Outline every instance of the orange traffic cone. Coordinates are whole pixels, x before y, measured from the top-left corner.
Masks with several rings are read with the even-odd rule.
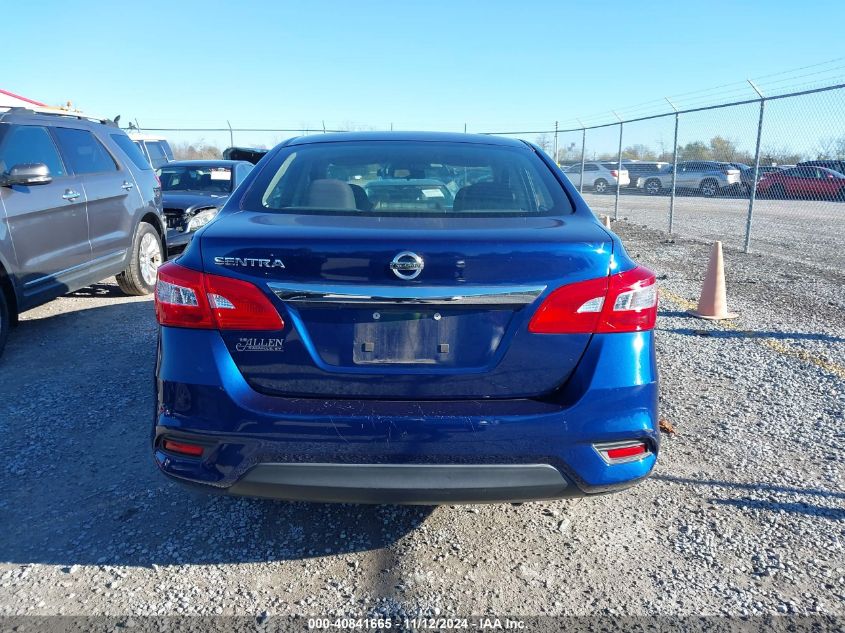
[[[717,241],[713,245],[705,278],[703,283],[702,290],[697,309],[689,312],[696,317],[711,320],[718,320],[736,318],[737,314],[729,312],[727,308],[726,289],[722,245],[721,241]]]

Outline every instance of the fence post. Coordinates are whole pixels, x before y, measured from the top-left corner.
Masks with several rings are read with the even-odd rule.
[[[618,208],[621,189],[622,154],[623,130],[623,123],[620,117],[616,115],[619,120],[619,141],[618,158],[617,181],[614,208],[614,219],[618,220]]]
[[[666,99],[675,112],[674,140],[673,141],[673,160],[671,186],[669,218],[668,233],[672,234],[673,230],[674,208],[676,196],[676,177],[678,157],[678,140],[679,114],[677,109],[667,96]]]
[[[586,130],[585,126],[582,130],[582,144],[581,161],[581,165],[579,183],[579,193],[583,192],[584,173],[585,161],[586,139]]]
[[[556,165],[558,164],[558,121],[555,121],[554,145],[554,155],[553,159]]]
[[[760,155],[761,141],[764,117],[765,103],[766,99],[762,93],[752,81],[747,81],[760,97],[760,107],[757,133],[753,179],[749,200],[749,205],[746,224],[746,231],[743,249],[745,253],[749,252],[753,214],[753,209],[756,198],[756,184],[758,179],[760,160]]]

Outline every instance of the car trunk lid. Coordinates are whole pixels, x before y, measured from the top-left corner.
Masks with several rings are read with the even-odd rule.
[[[221,333],[239,369],[254,388],[265,393],[300,397],[423,399],[532,397],[555,389],[568,378],[589,342],[590,334],[542,335],[528,333],[528,321],[547,293],[564,284],[608,275],[613,247],[608,233],[590,219],[574,215],[566,217],[434,218],[367,217],[239,212],[223,216],[202,233],[201,249],[205,271],[252,281],[269,295],[287,324],[282,332],[225,332]]]

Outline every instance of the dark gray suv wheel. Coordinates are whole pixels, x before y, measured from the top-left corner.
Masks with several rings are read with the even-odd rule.
[[[135,232],[129,264],[126,270],[116,276],[119,288],[128,295],[144,295],[152,293],[155,288],[157,269],[163,262],[164,257],[162,244],[160,236],[153,226],[145,222],[140,222]]]

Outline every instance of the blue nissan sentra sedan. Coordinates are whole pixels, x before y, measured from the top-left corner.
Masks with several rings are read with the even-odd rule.
[[[655,464],[659,444],[654,329],[658,301],[654,273],[630,260],[618,238],[601,225],[558,167],[537,147],[519,140],[463,134],[391,133],[328,134],[298,138],[280,144],[263,158],[211,223],[199,231],[181,258],[160,267],[155,298],[159,325],[153,452],[160,471],[178,481],[229,494],[309,501],[419,504],[520,501],[588,495],[621,489],[646,477]]]

